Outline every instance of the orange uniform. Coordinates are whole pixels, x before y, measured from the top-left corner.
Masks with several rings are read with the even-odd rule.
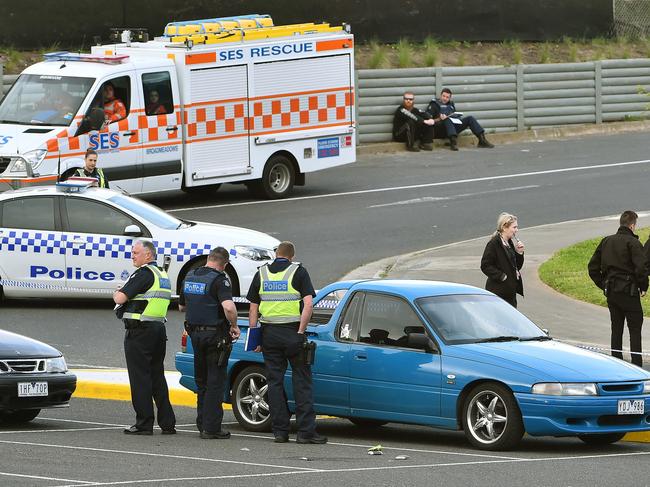
[[[126,108],[124,104],[121,100],[115,98],[115,99],[108,101],[104,103],[104,110],[106,119],[110,122],[118,121],[127,117]]]

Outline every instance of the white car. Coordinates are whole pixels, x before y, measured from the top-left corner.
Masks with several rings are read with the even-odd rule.
[[[177,294],[184,277],[191,268],[203,265],[210,250],[219,245],[230,251],[230,263],[226,270],[231,279],[234,295],[245,294],[258,267],[274,258],[278,240],[264,233],[237,227],[180,220],[152,205],[116,191],[70,183],[56,186],[44,186],[21,189],[0,194],[0,285],[4,296],[12,298],[41,297],[65,297],[86,298],[109,297],[116,288],[125,282],[134,269],[131,259],[131,244],[138,238],[149,239],[157,246],[159,265],[167,264],[173,294]]]

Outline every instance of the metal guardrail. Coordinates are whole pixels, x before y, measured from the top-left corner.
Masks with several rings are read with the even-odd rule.
[[[10,87],[11,87],[18,77],[18,75],[3,75],[2,65],[0,65],[0,73],[1,87],[2,91],[0,93],[0,98],[6,94]]]
[[[360,143],[391,141],[392,118],[405,90],[414,91],[417,106],[423,107],[445,86],[452,89],[457,107],[462,112],[474,115],[489,132],[506,132],[563,125],[620,121],[630,117],[637,118],[650,118],[650,97],[639,93],[640,87],[650,92],[650,58],[575,63],[498,66],[484,66],[357,70],[356,75],[357,81],[356,104]],[[18,75],[2,75],[0,67],[3,95],[15,81]]]
[[[611,60],[577,63],[497,66],[446,67],[430,68],[357,70],[359,141],[363,143],[391,141],[392,119],[404,91],[411,90],[416,96],[416,106],[423,108],[444,87],[448,87],[454,92],[454,100],[459,111],[474,115],[489,132],[518,131],[551,126],[618,121],[631,117],[650,118],[650,97],[639,93],[639,87],[650,91],[650,59]]]

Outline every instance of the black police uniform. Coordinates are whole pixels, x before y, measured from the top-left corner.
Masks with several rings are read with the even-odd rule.
[[[178,304],[186,306],[186,328],[190,336],[194,353],[194,366],[195,380],[198,389],[196,425],[199,430],[208,434],[219,434],[222,430],[223,409],[222,404],[225,392],[227,364],[218,366],[219,347],[222,342],[230,343],[229,326],[221,302],[232,299],[232,287],[225,273],[209,267],[201,267],[189,272],[184,281]]]
[[[442,123],[437,122],[434,126],[434,132],[435,138],[444,138],[456,136],[469,127],[473,134],[478,137],[485,132],[485,131],[476,119],[472,116],[463,116],[458,118],[460,119],[461,124],[455,124],[450,118],[446,118]],[[446,105],[440,99],[433,99],[427,107],[426,111],[433,119],[437,119],[441,114],[450,115],[456,112],[455,103],[450,100]]]
[[[288,363],[291,364],[293,389],[296,408],[296,419],[298,427],[298,438],[309,438],[316,435],[316,426],[313,400],[311,366],[304,363],[301,352],[306,337],[297,333],[300,322],[281,324],[262,324],[262,346],[268,385],[268,396],[273,432],[276,437],[288,437],[291,417],[284,388],[284,378]],[[301,265],[294,274],[291,285],[300,293],[301,297],[316,296],[309,274]],[[260,284],[259,270],[254,277],[246,298],[252,303],[261,304],[261,299],[259,294]],[[278,258],[269,265],[269,272],[276,273],[286,270],[292,263],[287,259]],[[300,311],[304,306],[301,301]]]
[[[419,139],[421,144],[431,144],[434,136],[434,126],[425,124],[424,120],[431,118],[427,113],[421,111],[415,107],[409,110],[402,105],[395,111],[393,123],[393,137],[395,141],[405,142],[408,149],[415,147],[415,142]]]
[[[164,432],[170,432],[174,430],[176,421],[174,413],[170,402],[168,388],[164,374],[164,362],[167,338],[164,323],[150,321],[142,322],[138,320],[124,319],[126,329],[124,343],[125,356],[127,365],[133,406],[136,413],[136,419],[135,428],[142,431],[153,431],[154,413],[152,397],[156,405],[158,413],[157,423]],[[145,292],[154,284],[154,274],[143,265],[133,273],[120,291],[130,299],[123,307],[124,312],[137,313],[143,312],[146,306],[146,301],[130,301],[137,295]]]
[[[604,238],[597,247],[588,265],[588,271],[591,278],[596,285],[605,291],[611,319],[611,350],[621,350],[624,325],[626,319],[630,337],[630,348],[632,352],[639,352],[632,354],[632,363],[642,367],[642,356],[641,331],[643,320],[643,314],[640,298],[640,291],[645,292],[648,288],[647,263],[643,247],[631,229],[625,226],[620,226],[616,234]],[[611,355],[623,359],[622,353],[613,351]]]

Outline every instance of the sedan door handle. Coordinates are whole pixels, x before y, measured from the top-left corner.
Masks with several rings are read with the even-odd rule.
[[[82,247],[86,245],[87,243],[88,242],[82,239],[75,239],[72,241],[73,245],[77,245]]]
[[[168,127],[167,126],[166,131],[171,132],[177,131],[178,129],[177,125],[172,127]]]
[[[355,360],[358,360],[363,361],[367,360],[367,355],[358,353],[355,353],[354,356]]]
[[[121,135],[125,136],[129,136],[130,137],[136,135],[136,132],[132,131],[128,131],[130,132],[125,132]]]

